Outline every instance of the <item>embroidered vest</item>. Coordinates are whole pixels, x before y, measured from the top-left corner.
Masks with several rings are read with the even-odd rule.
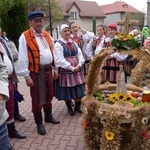
[[[61,68],[60,66],[59,69],[59,83],[60,87],[74,87],[78,85],[81,85],[85,83],[85,78],[83,73],[82,68],[76,73],[74,73],[70,70]],[[63,48],[64,51],[63,51],[65,59],[74,67],[77,65],[78,65],[78,61],[77,56],[78,52],[78,48],[74,42],[72,42],[73,48],[74,46],[73,50],[69,50],[66,45],[66,43],[63,43],[63,42],[59,40],[58,42],[60,43]]]
[[[34,34],[32,29],[30,28],[31,29],[27,30],[23,33],[25,36],[27,44],[28,52],[29,66],[29,70],[33,72],[38,73],[39,71],[40,61],[39,48]],[[43,31],[43,33],[44,37],[49,45],[51,53],[52,53],[52,57],[53,56],[52,41],[49,35],[46,31]],[[54,67],[54,60],[53,58],[53,63],[52,63]]]
[[[63,43],[63,42],[59,40],[58,42],[60,43],[63,48],[64,52],[63,50],[64,57],[76,56],[78,52],[78,48],[77,47],[74,43],[74,42],[71,43],[73,47],[73,50],[69,50],[66,45],[66,43]]]

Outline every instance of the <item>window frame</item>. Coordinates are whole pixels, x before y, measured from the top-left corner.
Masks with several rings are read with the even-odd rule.
[[[77,20],[78,18],[78,13],[74,11],[71,11],[70,14],[70,19],[73,20]]]

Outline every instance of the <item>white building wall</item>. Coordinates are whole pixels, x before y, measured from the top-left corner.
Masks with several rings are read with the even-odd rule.
[[[125,14],[126,13],[116,13],[114,14],[110,14],[106,15],[106,18],[104,19],[104,23],[106,26],[111,23],[116,23],[121,20],[124,20]],[[123,29],[123,27],[122,26],[118,26],[118,31]]]
[[[107,25],[111,23],[116,23],[116,22],[121,20],[121,14],[120,13],[116,13],[114,14],[110,14],[106,15],[106,18],[104,20],[104,24]]]
[[[66,19],[70,22],[74,21],[75,22],[84,29],[88,31],[93,31],[93,21],[92,17],[80,17],[78,7],[77,9],[76,5],[73,5],[70,10],[69,13],[72,12],[77,12],[77,19],[73,19],[69,18],[68,20],[68,18]],[[59,26],[62,24],[60,23],[61,24],[57,26],[57,30],[55,28],[53,31],[53,37],[55,41],[59,35],[59,31],[58,30],[59,30]],[[96,25],[101,24],[105,23],[104,22],[104,19],[102,18],[96,18]],[[49,24],[49,18],[46,18],[45,20],[44,29],[46,29],[46,28]],[[49,30],[48,32],[50,32]]]
[[[78,14],[77,19],[73,19],[69,18],[69,22],[70,22],[74,21],[75,22],[80,26],[86,30],[91,31],[93,30],[93,21],[91,17],[80,17],[78,8],[74,5],[73,5],[70,10],[69,13],[72,12],[77,12]],[[96,24],[103,24],[103,19],[101,18],[96,18]]]

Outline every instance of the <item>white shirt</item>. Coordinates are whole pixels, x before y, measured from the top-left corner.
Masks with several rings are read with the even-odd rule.
[[[11,61],[10,58],[9,58],[7,53],[5,49],[1,43],[0,41],[0,48],[4,54],[3,57],[4,55],[4,62],[5,62],[8,73],[8,75],[11,75],[13,72],[13,66]],[[11,55],[11,52],[10,53]]]
[[[8,112],[7,112],[6,108],[5,104],[6,106],[5,102],[6,103],[5,101],[0,101],[0,125],[2,125],[6,120],[9,116]]]
[[[0,125],[1,125],[5,122],[8,117],[8,114],[6,109],[4,108],[6,108],[5,104],[6,102],[9,98],[9,92],[8,85],[8,81],[7,77],[8,77],[6,69],[6,66],[2,59],[2,57],[0,57],[0,94],[3,95],[4,99],[4,101],[0,101]]]
[[[40,38],[40,37],[36,35],[35,37],[39,47],[40,53],[40,64],[43,65],[49,64],[52,63],[53,60],[51,51],[50,50],[49,46],[45,38],[44,37]]]
[[[55,63],[56,67],[61,67],[65,69],[68,69],[72,71],[75,69],[73,68],[75,67],[71,66],[70,62],[67,61],[64,56],[63,52],[64,50],[62,46],[59,42],[56,42],[55,44],[54,53]],[[79,66],[83,66],[81,65],[84,64],[85,61],[83,56],[81,50],[76,43],[75,43],[78,48],[77,58],[79,63]],[[60,40],[64,43],[66,43],[66,42],[62,37],[58,40]],[[71,40],[70,41],[71,43]]]
[[[30,70],[29,72],[28,65],[29,65],[28,54],[27,42],[26,41],[24,33],[23,35],[22,33],[19,39],[19,48],[18,61],[18,65],[16,69],[16,71],[18,75],[26,77],[29,76]],[[49,64],[52,63],[53,59],[52,54],[50,50],[47,42],[45,38],[43,36],[42,39],[44,40],[41,40],[41,37],[37,36],[35,32],[35,36],[38,46],[39,46],[40,56],[40,64],[43,65]],[[53,43],[54,43],[54,40],[50,37],[51,38]],[[53,45],[54,47],[54,44]]]
[[[83,50],[86,54],[87,46],[88,42],[94,37],[94,33],[92,32],[86,31],[84,32],[86,33],[82,34],[83,46]],[[72,33],[71,35],[72,39],[74,36]],[[80,37],[79,34],[78,36]]]
[[[92,47],[94,38],[93,40],[93,37],[87,45],[86,55],[91,59],[93,58],[93,48]],[[100,52],[102,49],[104,45],[105,37],[107,36],[103,35],[100,39],[102,40],[100,42],[97,46],[96,44],[96,48],[94,52],[94,55]],[[98,38],[97,36],[96,38]]]
[[[88,42],[94,37],[94,33],[93,32],[85,31],[86,32],[82,35],[83,43],[84,41],[83,46],[83,50],[86,54],[87,46]]]
[[[117,61],[124,61],[128,56],[128,54],[120,54],[119,52],[115,52],[111,54],[111,58],[116,58]],[[108,37],[105,39],[105,42],[111,42],[112,39]]]

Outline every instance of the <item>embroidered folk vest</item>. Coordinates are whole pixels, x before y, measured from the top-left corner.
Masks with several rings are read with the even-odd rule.
[[[58,42],[61,44],[62,47],[63,47],[63,54],[64,54],[64,57],[76,56],[78,52],[78,49],[77,46],[74,44],[74,42],[71,43],[73,48],[74,48],[71,50],[68,49],[68,47],[66,46],[66,43],[63,43],[62,41],[59,40]],[[69,50],[69,51],[68,51]]]
[[[29,66],[29,70],[33,72],[37,73],[39,72],[40,62],[39,48],[34,34],[32,29],[30,28],[31,29],[27,30],[23,33],[25,36],[27,44],[28,52]],[[53,56],[52,41],[49,35],[46,31],[43,31],[43,33],[44,37],[49,45],[51,53],[52,53],[52,57]],[[53,59],[53,63],[52,63],[54,67],[54,57]]]

